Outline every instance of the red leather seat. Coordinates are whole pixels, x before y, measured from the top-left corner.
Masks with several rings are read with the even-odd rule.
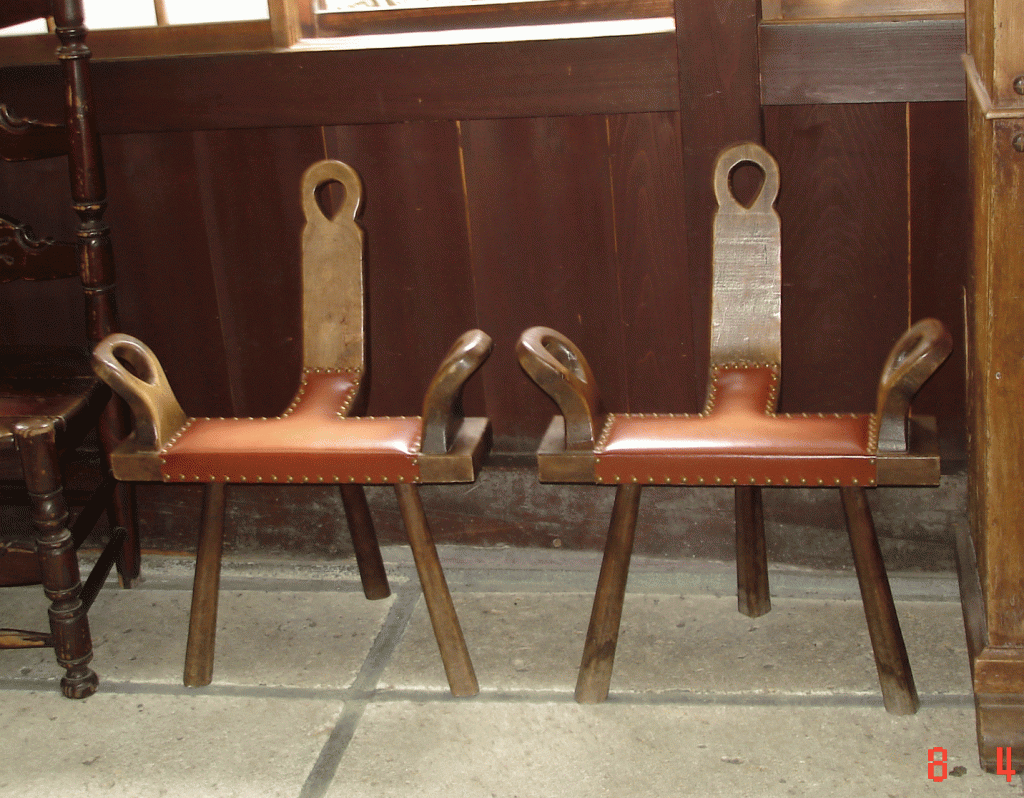
[[[936,484],[940,476],[933,420],[908,417],[911,398],[950,352],[950,338],[940,323],[930,318],[917,323],[895,345],[882,371],[874,414],[780,414],[776,412],[781,366],[781,226],[773,205],[779,186],[778,165],[759,145],[740,144],[721,153],[713,179],[720,208],[715,217],[709,387],[705,410],[699,415],[606,414],[587,359],[571,341],[552,329],[537,326],[524,332],[518,344],[520,363],[533,380],[558,404],[562,414],[553,419],[537,453],[541,481],[615,484],[618,488],[576,691],[579,702],[603,701],[609,689],[642,486],[733,486],[736,497],[738,601],[740,611],[755,617],[771,610],[760,491],[763,486],[840,488],[886,709],[896,713],[913,713],[919,704],[864,489],[885,484]],[[731,171],[744,161],[753,163],[765,173],[761,191],[750,206],[739,204],[729,186]]]
[[[311,166],[302,178],[301,195],[306,221],[303,237],[303,373],[291,405],[277,418],[188,418],[179,404],[154,353],[139,340],[125,335],[108,336],[94,351],[95,372],[129,403],[135,420],[133,432],[110,457],[117,479],[207,484],[206,499],[197,560],[184,679],[186,685],[201,686],[211,682],[226,484],[334,484],[340,487],[365,594],[370,599],[386,598],[390,591],[362,484],[394,484],[452,694],[463,696],[478,692],[477,680],[416,489],[418,483],[473,482],[491,438],[486,418],[462,418],[462,386],[491,353],[491,339],[478,329],[463,334],[445,357],[427,391],[421,416],[392,418],[351,416],[363,375],[363,240],[357,217],[362,187],[354,170],[339,161],[321,161]],[[345,188],[340,209],[324,209],[317,199],[321,189],[333,181]]]

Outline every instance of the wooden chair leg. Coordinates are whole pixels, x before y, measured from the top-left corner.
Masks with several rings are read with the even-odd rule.
[[[56,435],[53,423],[42,419],[33,419],[18,425],[16,433],[37,536],[37,549],[45,594],[50,601],[49,620],[57,662],[67,670],[61,684],[63,694],[69,698],[82,698],[92,695],[98,687],[98,675],[88,666],[93,657],[91,637],[86,610],[80,599],[81,585],[79,567],[72,534],[68,528],[68,511],[63,494],[56,449]]]
[[[364,488],[360,485],[341,485],[341,496],[360,574],[365,598],[373,600],[387,598],[391,593],[381,553],[366,498]]]
[[[108,514],[111,520],[111,528],[123,528],[125,532],[124,540],[119,550],[115,563],[121,587],[127,589],[135,587],[139,581],[141,573],[141,549],[134,509],[134,487],[129,483],[119,482],[115,488],[111,510]]]
[[[892,714],[914,714],[918,709],[919,701],[877,537],[864,489],[857,487],[842,487],[841,491],[844,509],[869,632],[873,648],[885,709]]]
[[[581,664],[574,696],[579,703],[599,703],[607,698],[613,666],[634,539],[641,489],[640,484],[624,484],[617,488],[616,496]]]
[[[225,503],[225,486],[222,482],[207,485],[204,500],[202,524],[199,538],[183,681],[185,686],[194,687],[209,685],[212,679],[222,552]]]
[[[735,489],[737,582],[738,610],[749,617],[759,617],[769,612],[771,608],[761,490],[759,486],[740,486]]]
[[[424,512],[416,486],[408,483],[395,484],[399,505],[406,528],[433,628],[452,694],[459,697],[476,695],[479,691],[477,679]]]
[[[108,516],[111,528],[123,528],[126,534],[115,561],[120,583],[123,588],[133,588],[138,582],[141,571],[141,551],[134,509],[134,490],[132,484],[119,482],[116,486],[108,511]],[[124,403],[115,395],[108,404],[100,420],[99,433],[105,461],[107,452],[112,451],[125,436],[130,428]]]

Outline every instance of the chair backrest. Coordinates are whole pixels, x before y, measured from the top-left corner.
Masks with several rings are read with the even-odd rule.
[[[781,367],[781,222],[773,206],[779,190],[779,171],[777,163],[766,150],[754,143],[743,143],[723,151],[717,160],[714,176],[714,188],[719,207],[714,220],[710,366],[745,363]],[[753,163],[763,172],[764,178],[758,195],[748,207],[740,203],[733,194],[730,177],[734,169],[744,163]]]
[[[303,368],[308,369],[337,369],[362,371],[364,364],[364,242],[362,229],[356,221],[362,199],[362,186],[358,174],[347,164],[334,160],[324,160],[311,165],[303,175],[301,183],[302,204],[306,222],[302,237],[303,316]],[[329,216],[324,211],[327,201],[320,202],[320,194],[332,183],[338,183],[345,189],[340,208]]]
[[[6,217],[0,218],[0,281],[19,279],[48,279],[78,275],[85,291],[87,335],[93,344],[117,329],[113,290],[114,272],[109,230],[102,218],[106,208],[106,190],[98,134],[94,117],[89,65],[91,54],[85,43],[86,32],[81,0],[5,0],[0,15],[0,28],[52,15],[59,44],[56,55],[63,72],[65,115],[63,124],[19,118],[15,109],[0,108],[0,158],[7,161],[22,161],[67,154],[73,208],[78,218],[77,243],[64,245],[46,238],[37,239],[28,226]]]

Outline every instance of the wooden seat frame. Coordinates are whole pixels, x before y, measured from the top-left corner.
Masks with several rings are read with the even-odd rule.
[[[303,368],[301,384],[290,407],[278,418],[218,419],[186,418],[154,353],[139,340],[122,334],[105,339],[94,351],[95,372],[128,402],[134,416],[134,432],[111,456],[117,479],[207,483],[197,559],[184,678],[186,686],[209,685],[212,675],[226,484],[339,484],[365,595],[372,600],[391,594],[363,488],[365,484],[394,484],[451,692],[460,697],[478,692],[476,677],[416,488],[419,483],[473,482],[491,440],[487,418],[464,418],[460,398],[466,381],[490,355],[491,339],[478,329],[463,334],[448,353],[428,387],[421,417],[349,417],[358,400],[364,368],[363,233],[356,220],[363,191],[356,171],[344,163],[327,159],[311,166],[302,177],[301,194],[306,223],[302,236],[303,322]],[[328,215],[318,198],[331,182],[344,186],[344,198],[338,211]]]
[[[67,155],[73,209],[78,218],[77,241],[71,244],[37,237],[28,225],[0,216],[0,281],[79,278],[85,295],[87,338],[80,351],[66,347],[5,347],[0,353],[0,464],[4,476],[25,481],[37,540],[32,545],[11,541],[0,544],[0,586],[42,583],[49,602],[50,633],[0,628],[0,648],[54,647],[58,663],[66,669],[60,688],[68,698],[83,698],[95,693],[99,679],[90,666],[93,654],[87,612],[115,562],[123,587],[133,587],[139,576],[139,543],[135,530],[130,485],[119,485],[107,474],[71,525],[61,472],[61,454],[77,446],[91,429],[97,429],[105,473],[107,455],[127,432],[126,409],[90,371],[89,349],[118,328],[114,294],[114,270],[109,229],[104,220],[106,193],[99,139],[93,112],[86,31],[80,0],[9,2],[0,11],[0,28],[52,15],[58,42],[56,56],[62,66],[65,119],[61,124],[21,118],[0,104],[0,159],[13,162]],[[83,586],[76,553],[106,509],[112,534]]]
[[[617,492],[576,691],[578,702],[602,702],[608,694],[642,487],[646,485],[729,485],[735,488],[738,610],[754,618],[771,610],[761,494],[762,486],[839,487],[885,707],[895,714],[913,714],[920,705],[864,488],[879,485],[935,485],[940,477],[935,419],[909,415],[911,398],[950,353],[950,337],[940,322],[928,318],[913,325],[897,342],[883,367],[874,414],[779,414],[775,411],[781,367],[781,225],[773,206],[779,187],[778,164],[761,146],[746,142],[723,151],[715,165],[714,184],[719,206],[714,223],[710,377],[707,401],[701,415],[627,415],[606,413],[592,372],[583,354],[572,342],[551,328],[535,327],[524,332],[516,348],[524,370],[557,404],[562,414],[553,418],[537,452],[540,481],[617,484]],[[765,175],[759,194],[748,207],[732,195],[731,174],[742,163],[755,164]]]

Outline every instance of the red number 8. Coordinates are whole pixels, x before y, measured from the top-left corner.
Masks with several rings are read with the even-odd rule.
[[[948,774],[947,755],[946,749],[940,747],[936,747],[928,750],[928,778],[935,782],[941,782],[945,780]],[[935,769],[941,769],[941,773],[937,773]],[[937,759],[932,758],[937,755]]]

